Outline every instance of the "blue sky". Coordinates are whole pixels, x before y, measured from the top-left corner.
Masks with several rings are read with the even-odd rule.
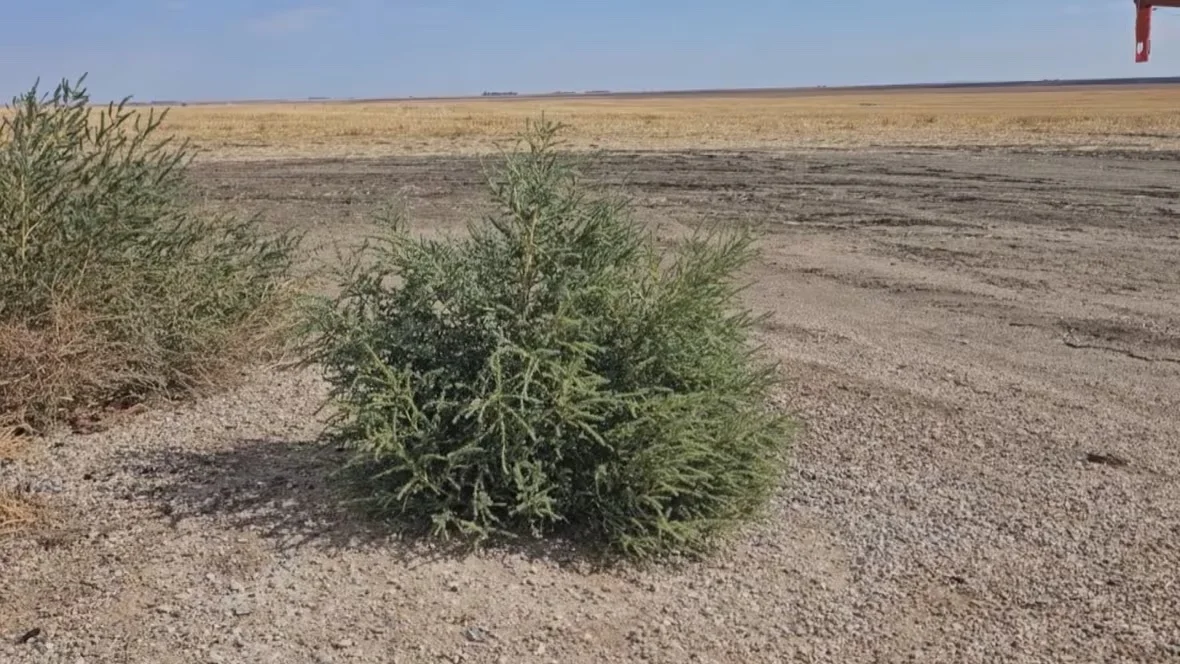
[[[88,88],[99,101],[132,94],[137,100],[338,97],[475,94],[485,90],[546,91],[600,89],[625,90],[862,84],[973,80],[1180,75],[1180,10],[1158,10],[1151,64],[1134,64],[1132,0],[976,0],[547,0],[49,0],[14,2],[5,7],[0,45],[0,94],[6,99],[27,89],[39,75],[45,85],[89,71]]]

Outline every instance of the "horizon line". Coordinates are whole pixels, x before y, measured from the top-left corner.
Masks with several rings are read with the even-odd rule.
[[[132,106],[248,104],[284,103],[383,103],[407,101],[451,101],[568,98],[667,96],[683,96],[729,94],[739,95],[802,92],[838,92],[939,89],[1015,87],[1055,87],[1111,85],[1115,86],[1180,84],[1180,76],[1159,76],[1155,77],[1134,77],[1055,79],[984,80],[831,86],[825,85],[777,87],[715,88],[686,89],[553,91],[547,92],[485,91],[479,94],[372,97],[346,97],[312,96],[292,98],[163,99],[159,100],[136,101],[130,96],[127,105]]]

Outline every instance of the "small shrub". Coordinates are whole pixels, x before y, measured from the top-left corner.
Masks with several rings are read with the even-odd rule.
[[[292,291],[288,277],[297,240],[286,235],[265,239],[250,221],[198,215],[186,204],[184,170],[192,157],[188,144],[154,139],[165,115],[136,113],[122,104],[93,108],[81,80],[75,85],[64,80],[51,95],[39,96],[36,87],[16,99],[0,123],[0,425],[18,421],[35,427],[117,402],[137,401],[152,395],[179,396],[216,381],[226,369],[258,357],[282,337],[282,314]]]
[[[354,452],[347,467],[370,507],[400,520],[431,525],[434,535],[471,534],[477,543],[492,535],[542,535],[559,530],[587,536],[632,559],[703,552],[721,531],[756,512],[775,484],[789,423],[766,404],[777,372],[746,344],[754,319],[734,305],[733,275],[753,256],[751,234],[741,230],[691,237],[674,252],[658,251],[650,236],[628,218],[626,202],[590,194],[573,163],[559,152],[558,126],[544,120],[530,129],[490,182],[498,213],[469,227],[469,236],[445,241],[411,238],[399,215],[387,218],[387,232],[347,266],[338,296],[320,301],[310,327],[313,361],[320,363],[332,387],[333,418],[326,437]]]

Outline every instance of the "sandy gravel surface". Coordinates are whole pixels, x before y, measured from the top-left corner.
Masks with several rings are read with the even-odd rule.
[[[781,399],[804,423],[790,473],[768,519],[711,562],[657,571],[596,571],[565,549],[539,547],[466,556],[396,537],[348,515],[334,500],[328,478],[338,452],[314,445],[322,386],[310,373],[255,372],[242,388],[194,404],[152,411],[88,437],[68,434],[37,443],[27,460],[0,467],[0,486],[27,486],[52,508],[55,518],[36,531],[0,543],[0,662],[779,662],[1180,662],[1180,156],[1165,154],[1037,154],[979,150],[889,151],[869,152],[615,154],[601,171],[632,186],[642,218],[676,233],[702,221],[758,221],[768,233],[749,302],[775,314],[761,335],[783,361],[791,388]],[[306,227],[313,243],[356,239],[385,192],[404,191],[421,229],[455,229],[482,201],[475,161],[405,159],[214,164],[198,170],[201,191],[211,205],[262,212],[268,223]]]

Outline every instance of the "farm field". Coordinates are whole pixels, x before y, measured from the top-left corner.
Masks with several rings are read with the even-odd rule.
[[[580,146],[605,149],[592,173],[636,196],[636,215],[670,242],[701,223],[753,222],[762,231],[762,258],[750,272],[749,305],[772,314],[759,336],[782,362],[787,381],[781,401],[804,425],[771,515],[712,561],[659,570],[603,571],[559,549],[494,550],[470,557],[394,538],[338,508],[326,482],[337,452],[314,445],[325,388],[312,372],[270,370],[250,373],[242,387],[188,405],[150,410],[90,435],[58,434],[28,449],[5,470],[44,499],[53,513],[31,532],[0,541],[0,661],[9,662],[921,662],[1172,661],[1180,656],[1180,127],[1176,91],[1094,91],[1003,93],[904,93],[742,101],[691,100],[581,100],[561,106]],[[316,261],[332,261],[334,244],[354,245],[373,228],[371,216],[394,195],[404,196],[414,228],[426,233],[459,232],[486,204],[478,155],[540,107],[530,100],[479,100],[458,105],[189,107],[177,110],[171,125],[210,150],[194,169],[196,196],[208,207],[257,214],[271,227],[305,229]],[[12,638],[37,627],[37,644],[15,645]]]
[[[815,91],[628,96],[387,101],[214,104],[171,108],[168,129],[200,143],[206,159],[487,153],[516,134],[525,119],[544,114],[570,124],[569,141],[578,149],[763,149],[813,147],[1002,146],[1094,148],[1180,149],[1180,87],[1081,86],[1057,88],[983,88],[967,90]]]

